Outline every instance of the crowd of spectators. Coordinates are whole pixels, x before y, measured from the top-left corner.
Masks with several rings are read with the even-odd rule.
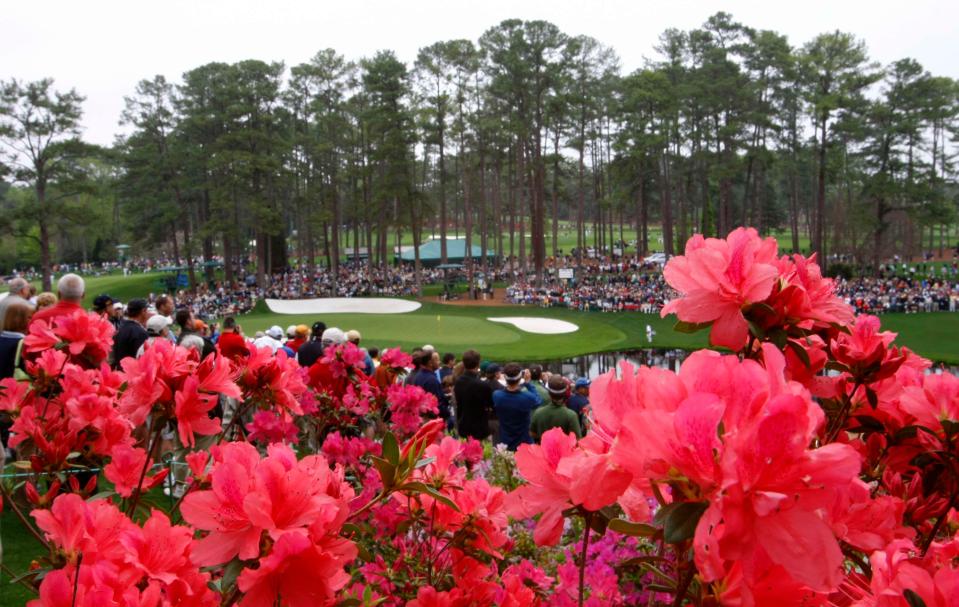
[[[959,306],[959,282],[954,280],[923,278],[890,277],[863,277],[850,279],[840,278],[836,281],[837,293],[845,302],[853,306],[858,313],[879,314],[892,312],[909,313],[944,311],[955,312]]]
[[[673,294],[665,282],[659,265],[631,260],[602,260],[596,263],[587,263],[574,267],[571,260],[563,260],[564,265],[555,265],[546,270],[543,285],[537,286],[528,281],[515,282],[506,288],[507,302],[524,305],[534,305],[544,307],[562,307],[583,311],[602,311],[606,312],[637,311],[648,313],[657,312]]]

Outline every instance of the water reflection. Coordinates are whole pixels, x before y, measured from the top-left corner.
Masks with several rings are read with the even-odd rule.
[[[560,373],[567,377],[586,377],[593,379],[617,367],[620,361],[626,360],[634,365],[643,365],[668,369],[674,372],[678,372],[683,360],[689,355],[688,351],[673,349],[642,349],[620,352],[594,353],[567,359],[548,361],[543,364],[544,368],[554,373]],[[937,373],[947,372],[959,376],[959,367],[934,363],[927,373]],[[836,372],[829,372],[830,376]]]
[[[620,361],[626,360],[634,365],[650,366],[663,368],[678,372],[681,363],[689,353],[683,350],[649,349],[642,349],[622,352],[612,352],[589,354],[568,359],[548,361],[544,364],[544,368],[554,373],[559,373],[568,377],[585,377],[594,378],[617,367]]]

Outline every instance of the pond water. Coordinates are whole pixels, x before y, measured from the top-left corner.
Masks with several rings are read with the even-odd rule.
[[[668,369],[674,372],[678,372],[683,360],[689,355],[688,351],[677,349],[642,349],[636,350],[617,352],[594,353],[566,359],[547,361],[543,363],[544,368],[555,373],[560,373],[567,377],[586,377],[593,379],[617,367],[621,361],[626,360],[635,366],[642,365]],[[959,367],[935,363],[929,372],[938,373],[945,371],[959,376]]]
[[[654,366],[678,372],[681,362],[689,353],[683,350],[651,349],[643,349],[620,352],[610,352],[589,354],[567,359],[547,361],[543,364],[544,368],[555,373],[560,373],[568,377],[584,377],[595,378],[617,367],[620,361],[626,360],[634,365]]]

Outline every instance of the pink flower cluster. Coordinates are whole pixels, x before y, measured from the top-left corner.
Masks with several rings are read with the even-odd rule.
[[[193,544],[193,559],[200,567],[223,565],[237,557],[244,565],[237,581],[239,590],[245,593],[240,605],[273,605],[279,596],[292,605],[333,604],[335,595],[350,579],[344,568],[357,554],[353,543],[340,537],[340,529],[349,513],[349,503],[355,495],[352,487],[344,481],[342,469],[332,469],[323,456],[308,456],[299,461],[290,448],[281,444],[272,444],[265,459],[249,443],[229,443],[211,449],[213,464],[209,472],[210,488],[188,493],[180,509],[185,521],[205,534]]]
[[[390,421],[398,433],[405,436],[413,434],[421,425],[423,415],[438,415],[438,405],[435,397],[417,386],[397,384],[393,384],[387,390],[386,399],[389,404]]]
[[[824,327],[832,323],[849,323],[853,317],[852,309],[835,296],[833,281],[822,276],[814,257],[805,258],[800,255],[777,257],[777,244],[774,238],[761,239],[754,228],[737,228],[725,239],[707,238],[697,233],[687,241],[685,254],[670,259],[664,270],[666,281],[682,295],[663,306],[662,315],[676,314],[681,321],[697,324],[711,324],[710,343],[738,352],[747,345],[751,322],[762,329],[781,328],[811,329]]]
[[[348,468],[358,468],[362,459],[369,454],[379,456],[381,452],[381,444],[365,437],[343,437],[338,431],[334,431],[325,438],[321,449],[323,453],[331,463],[343,465]]]
[[[193,559],[193,531],[189,527],[173,525],[165,514],[154,510],[142,526],[135,524],[109,501],[95,499],[87,502],[75,494],[65,494],[56,498],[50,510],[33,510],[32,515],[45,536],[56,548],[64,564],[46,575],[40,585],[39,599],[28,603],[29,607],[123,605],[181,605],[185,607],[213,607],[219,603],[218,597],[207,585],[211,578],[210,574],[202,572]]]

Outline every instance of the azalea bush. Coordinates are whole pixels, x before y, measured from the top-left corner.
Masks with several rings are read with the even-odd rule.
[[[113,339],[110,324],[84,312],[33,325],[25,343],[26,375],[0,383],[0,408],[14,419],[11,442],[22,459],[12,465],[28,480],[2,484],[5,504],[46,549],[18,581],[36,591],[35,606],[410,605],[424,607],[551,605],[801,605],[942,607],[959,605],[959,516],[959,380],[897,343],[874,316],[853,316],[812,257],[778,255],[776,242],[742,227],[722,239],[694,236],[663,272],[678,295],[663,311],[678,317],[677,331],[708,330],[712,349],[691,353],[678,373],[626,364],[594,381],[584,438],[553,429],[515,453],[446,435],[434,398],[420,389],[365,376],[362,352],[350,344],[330,347],[317,365],[305,370],[283,354],[252,347],[245,358],[206,357],[159,339],[116,371],[104,364]],[[409,355],[391,349],[381,358],[389,379],[405,372]],[[171,475],[170,460],[190,471]],[[178,490],[162,499],[175,477]]]

